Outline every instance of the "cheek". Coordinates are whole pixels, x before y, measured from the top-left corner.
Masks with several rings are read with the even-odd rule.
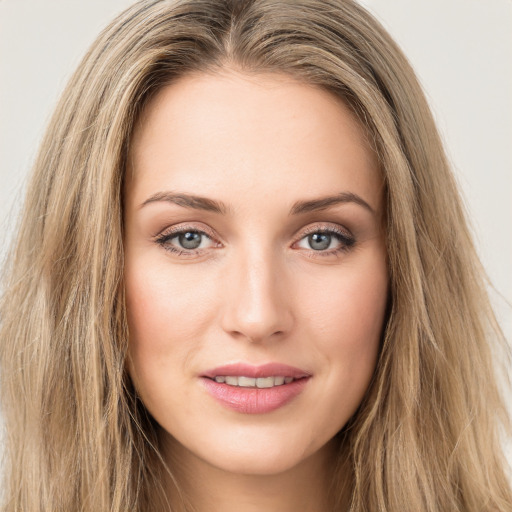
[[[355,409],[359,404],[373,375],[380,346],[385,319],[388,291],[388,277],[384,258],[368,258],[365,265],[345,269],[331,279],[318,280],[310,282],[309,293],[304,295],[304,316],[308,319],[309,339],[316,340],[317,352],[324,365],[330,369],[329,380],[334,393],[342,392],[345,402]]]
[[[126,266],[125,275],[126,304],[131,336],[135,345],[141,343],[145,340],[151,340],[151,344],[158,348],[158,342],[162,341],[162,350],[167,345],[164,340],[170,337],[180,339],[185,343],[194,336],[194,332],[200,329],[213,313],[212,290],[203,284],[211,280],[203,280],[197,272],[191,272],[189,268],[172,270],[169,264],[145,264],[130,265],[129,261]]]
[[[140,392],[151,395],[147,388],[158,383],[161,375],[168,379],[173,370],[181,366],[200,349],[201,334],[211,322],[215,306],[212,300],[213,295],[210,290],[198,285],[198,280],[185,271],[171,272],[168,264],[160,265],[154,262],[134,265],[128,259],[125,269],[125,287],[127,314],[130,337],[128,370]]]
[[[309,311],[308,316],[311,320],[311,327],[322,336],[326,343],[332,343],[331,347],[334,351],[338,347],[350,347],[357,352],[364,352],[366,348],[380,338],[385,317],[388,291],[388,279],[385,264],[381,259],[376,259],[374,264],[365,265],[360,268],[346,268],[329,279],[311,281],[308,286],[309,292],[303,298]]]

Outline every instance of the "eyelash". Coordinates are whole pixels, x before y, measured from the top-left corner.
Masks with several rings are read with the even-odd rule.
[[[183,249],[179,249],[168,244],[169,241],[178,236],[190,232],[197,233],[206,237],[213,241],[215,236],[203,230],[198,229],[192,226],[185,226],[178,228],[172,228],[156,236],[155,242],[160,245],[166,250],[178,256],[187,257],[194,257],[200,255],[205,249],[197,249],[191,250]]]
[[[353,235],[334,226],[326,226],[320,227],[316,226],[314,227],[308,228],[303,232],[301,237],[294,244],[299,242],[312,234],[324,234],[332,236],[340,243],[340,247],[334,249],[324,250],[319,250],[309,249],[310,253],[310,257],[316,258],[317,257],[326,257],[348,252],[354,246],[356,241]]]
[[[316,258],[319,257],[326,257],[336,255],[347,252],[355,245],[356,239],[349,233],[333,226],[326,227],[326,226],[319,227],[315,226],[304,231],[302,235],[294,244],[294,245],[312,234],[323,234],[332,236],[340,242],[340,247],[334,249],[324,250],[319,250],[309,249],[310,257]],[[204,249],[179,249],[169,244],[168,242],[180,235],[191,232],[205,236],[214,242],[214,236],[208,232],[192,226],[183,226],[176,229],[172,228],[163,232],[155,237],[154,241],[166,250],[178,256],[185,257],[196,257],[203,253]]]

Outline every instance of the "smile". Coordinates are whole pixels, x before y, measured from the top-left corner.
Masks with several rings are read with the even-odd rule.
[[[292,377],[277,376],[259,377],[258,378],[243,376],[217,376],[213,379],[218,383],[224,383],[230,386],[235,386],[247,388],[271,388],[275,386],[279,386],[290,383],[295,379]]]
[[[313,375],[301,369],[278,363],[270,363],[259,366],[255,366],[242,363],[238,363],[218,367],[208,371],[201,375],[201,380],[207,393],[221,405],[238,413],[251,414],[266,414],[281,408],[296,399],[304,390]]]

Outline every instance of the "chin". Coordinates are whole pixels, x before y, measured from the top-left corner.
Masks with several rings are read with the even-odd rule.
[[[283,456],[280,454],[272,453],[264,454],[259,451],[245,452],[237,451],[236,453],[232,452],[226,454],[226,456],[215,460],[208,460],[207,462],[221,470],[234,474],[252,476],[269,476],[281,474],[293,469],[299,465],[302,459],[297,453],[289,456]]]
[[[332,440],[328,440],[323,445],[317,436],[310,438],[301,439],[291,431],[289,436],[286,431],[277,433],[271,429],[267,431],[256,431],[252,428],[248,430],[233,431],[229,437],[218,435],[213,431],[208,431],[213,436],[209,439],[202,439],[203,442],[181,443],[175,439],[173,450],[185,451],[193,455],[197,462],[207,464],[222,471],[234,474],[252,476],[270,476],[284,473],[298,468],[308,460],[315,457],[324,460],[333,450]]]

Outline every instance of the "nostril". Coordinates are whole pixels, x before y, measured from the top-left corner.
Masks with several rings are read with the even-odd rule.
[[[285,293],[285,269],[281,279],[276,279],[277,269],[272,267],[275,263],[267,261],[256,264],[245,259],[243,263],[232,268],[233,274],[225,277],[224,298],[224,308],[222,320],[222,329],[235,339],[245,340],[254,343],[260,343],[266,341],[276,341],[283,338],[292,326],[292,315],[290,309],[289,293]]]

